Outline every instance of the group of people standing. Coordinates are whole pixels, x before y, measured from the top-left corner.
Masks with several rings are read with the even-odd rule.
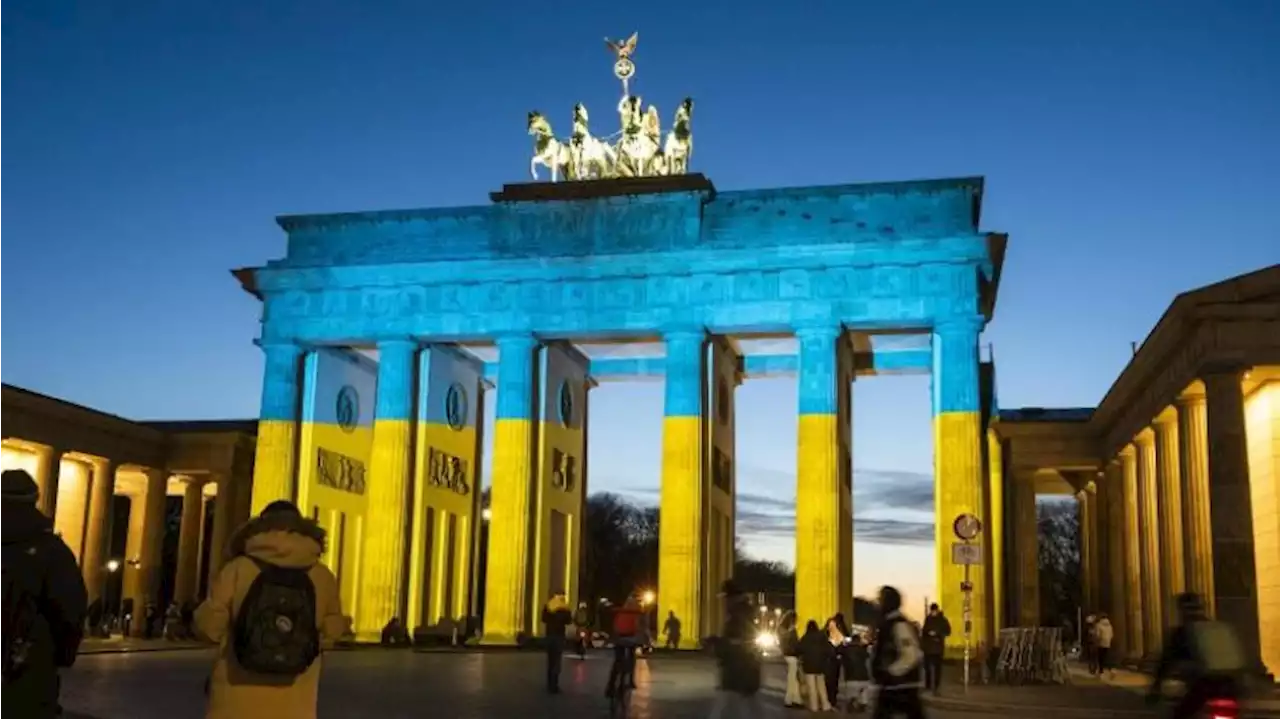
[[[926,656],[919,631],[901,612],[902,598],[894,587],[883,587],[878,597],[881,616],[878,625],[864,637],[852,631],[843,615],[838,613],[821,626],[814,620],[808,620],[803,635],[798,632],[795,614],[788,614],[780,628],[780,644],[787,666],[787,679],[784,703],[787,707],[807,708],[811,711],[834,711],[840,708],[839,695],[842,681],[851,689],[845,710],[862,712],[874,703],[873,717],[923,717],[923,708],[920,695],[926,668]],[[932,632],[939,648],[951,629],[934,604]],[[876,689],[874,698],[870,696],[872,687]],[[927,621],[926,631],[932,629]]]

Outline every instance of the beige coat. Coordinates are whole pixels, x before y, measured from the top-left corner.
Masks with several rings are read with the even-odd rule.
[[[318,561],[323,551],[324,531],[309,519],[276,516],[251,520],[238,531],[231,545],[232,559],[223,567],[208,597],[195,612],[196,629],[203,637],[219,644],[219,653],[211,676],[206,716],[210,719],[310,719],[316,717],[321,658],[317,659],[302,675],[285,679],[252,674],[237,664],[232,646],[235,618],[250,586],[260,571],[250,557],[281,567],[306,568],[315,588],[318,629],[324,646],[330,646],[347,631],[348,622],[342,612],[337,582],[331,571]]]

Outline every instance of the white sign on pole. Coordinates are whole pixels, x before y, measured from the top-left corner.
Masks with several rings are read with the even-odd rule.
[[[956,565],[982,565],[982,544],[973,544],[956,542],[952,544],[952,563]]]

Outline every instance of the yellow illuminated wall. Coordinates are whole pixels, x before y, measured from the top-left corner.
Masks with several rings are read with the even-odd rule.
[[[537,467],[534,491],[533,561],[530,568],[531,574],[529,601],[532,635],[541,636],[545,632],[540,617],[542,607],[553,594],[564,594],[574,607],[578,600],[584,489],[586,482],[584,433],[588,387],[586,358],[567,344],[553,343],[544,347],[539,354],[538,377],[542,387],[539,394]]]
[[[323,561],[338,577],[343,609],[353,618],[359,612],[357,587],[360,581],[360,562],[367,502],[378,364],[355,351],[324,347],[309,354],[304,363],[304,391],[298,467],[298,505],[303,513],[316,519],[328,531],[328,542]]]
[[[705,454],[702,481],[707,501],[703,505],[703,521],[705,541],[703,545],[706,590],[702,595],[705,633],[719,634],[723,621],[723,603],[718,596],[719,586],[733,575],[734,559],[736,472],[735,425],[735,391],[740,381],[740,358],[724,339],[717,337],[707,344],[707,380],[704,388],[708,418],[703,424],[706,437],[703,446],[709,448]]]
[[[1280,381],[1269,381],[1246,397],[1245,411],[1254,534],[1259,617],[1259,632],[1262,660],[1272,673],[1280,672]]]
[[[477,523],[481,473],[480,430],[483,406],[482,367],[476,360],[449,346],[433,346],[420,353],[417,437],[415,450],[408,595],[408,623],[411,628],[435,626],[446,618],[461,622],[470,614],[474,539]]]

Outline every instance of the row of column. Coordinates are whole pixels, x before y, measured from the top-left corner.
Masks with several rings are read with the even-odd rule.
[[[89,601],[101,599],[113,571],[123,572],[121,599],[133,599],[135,628],[142,628],[145,604],[158,600],[165,519],[165,501],[170,473],[156,468],[140,468],[145,481],[140,493],[125,493],[130,499],[129,523],[123,559],[109,557],[114,515],[112,502],[116,494],[118,464],[109,458],[85,457],[89,470],[82,513],[77,506],[70,523],[60,528],[79,562]],[[196,600],[204,520],[204,479],[185,477],[174,600],[180,603]],[[38,508],[56,522],[59,518],[58,501],[61,463],[66,453],[58,448],[45,447],[38,451],[35,477],[40,493]],[[224,482],[218,482],[221,496],[215,505],[208,570],[210,584],[220,569],[234,511],[234,494]]]
[[[658,603],[661,614],[672,610],[683,624],[682,641],[693,647],[700,638],[716,632],[717,585],[732,572],[734,474],[730,431],[717,433],[710,418],[726,411],[732,416],[732,394],[738,379],[721,383],[715,354],[727,346],[696,326],[665,332],[666,374],[663,445]],[[853,613],[853,534],[851,424],[853,359],[843,326],[835,325],[798,328],[799,356],[796,541],[796,606],[801,618],[823,620],[837,612]],[[498,337],[497,417],[494,440],[491,531],[504,540],[488,544],[485,635],[506,643],[533,624],[531,609],[546,598],[530,596],[540,546],[529,530],[530,517],[539,510],[537,488],[544,473],[535,467],[537,430],[530,411],[539,386],[534,357],[540,342],[531,334]],[[982,518],[989,504],[983,472],[978,366],[979,316],[935,327],[932,393],[938,537],[938,601],[950,616],[966,618],[979,638],[986,633],[991,611],[987,568],[971,574],[973,602],[966,613],[961,586],[965,568],[952,564],[950,526],[955,515],[972,514]],[[413,358],[419,344],[407,341],[379,342],[378,384],[370,475],[358,634],[373,633],[402,604],[407,505],[411,483],[409,417],[413,399]],[[259,426],[252,506],[255,513],[274,499],[295,496],[302,347],[284,343],[262,345],[266,355],[262,417]],[[964,642],[959,631],[951,643]]]
[[[1200,594],[1210,615],[1234,625],[1250,657],[1259,657],[1259,618],[1242,376],[1244,369],[1232,367],[1207,372],[1201,376],[1203,388],[1189,389],[1107,463],[1096,484],[1090,483],[1081,494],[1082,560],[1088,609],[1107,611],[1115,630],[1115,647],[1119,655],[1136,660],[1157,658],[1169,629],[1177,622],[1176,596],[1184,591]]]

